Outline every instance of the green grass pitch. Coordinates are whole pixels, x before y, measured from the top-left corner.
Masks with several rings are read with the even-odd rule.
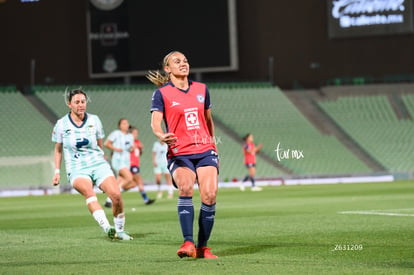
[[[409,181],[390,183],[350,184],[264,187],[262,193],[223,188],[219,190],[215,226],[209,244],[218,259],[181,259],[175,254],[182,241],[176,210],[176,200],[161,199],[151,206],[144,205],[138,193],[124,193],[126,220],[126,228],[135,239],[129,242],[111,241],[104,235],[88,211],[81,195],[58,195],[38,197],[0,198],[0,274],[198,274],[408,274],[414,272],[414,183]],[[197,223],[200,201],[197,189],[194,200]],[[106,208],[107,215],[112,224],[111,212]],[[104,202],[104,195],[99,195],[100,203]]]

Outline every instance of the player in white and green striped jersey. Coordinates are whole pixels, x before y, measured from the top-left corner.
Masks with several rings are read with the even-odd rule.
[[[125,217],[123,210],[123,201],[115,178],[110,166],[104,158],[103,145],[104,131],[100,120],[98,116],[86,113],[87,98],[86,93],[79,89],[69,91],[67,98],[67,104],[70,109],[69,113],[57,121],[52,134],[52,141],[55,142],[55,175],[53,179],[53,184],[58,186],[60,179],[60,167],[63,153],[65,161],[67,176],[72,186],[85,197],[88,208],[97,222],[110,238],[117,238],[121,240],[132,240],[128,233],[124,231]],[[107,194],[113,200],[113,211],[115,227],[111,227],[106,217],[105,213],[98,202],[96,195],[93,189],[94,184]]]

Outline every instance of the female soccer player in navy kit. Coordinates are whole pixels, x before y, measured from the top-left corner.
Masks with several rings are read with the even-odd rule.
[[[168,168],[172,176],[174,184],[178,189],[179,196],[178,201],[178,214],[184,242],[177,252],[179,257],[216,258],[211,252],[207,245],[214,223],[216,199],[218,187],[218,170],[219,166],[217,152],[214,140],[214,126],[211,114],[210,97],[206,85],[198,82],[189,81],[189,64],[184,54],[175,51],[168,54],[163,61],[163,67],[165,75],[158,72],[150,72],[147,78],[159,87],[153,94],[151,111],[152,115],[151,125],[153,132],[160,141],[168,144]],[[197,248],[194,243],[193,234],[194,207],[192,201],[194,184],[197,179],[201,200]],[[164,120],[166,132],[161,128]]]
[[[103,142],[104,132],[100,119],[95,115],[86,113],[87,98],[85,92],[79,89],[69,91],[67,98],[67,104],[70,109],[69,113],[57,121],[52,134],[52,141],[55,142],[55,174],[52,181],[54,185],[58,185],[60,180],[60,167],[63,153],[65,159],[66,169],[68,178],[73,188],[85,197],[87,206],[94,218],[105,232],[111,238],[117,238],[121,240],[133,240],[124,230],[125,222],[125,216],[123,210],[123,201],[114,175],[109,165],[104,157],[103,148]],[[108,195],[113,200],[113,211],[115,228],[111,227],[106,217],[105,213],[98,202],[96,195],[93,189],[94,184]]]

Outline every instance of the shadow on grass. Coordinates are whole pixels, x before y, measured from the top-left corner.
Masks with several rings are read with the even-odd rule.
[[[135,233],[135,234],[128,232],[128,233],[134,240],[139,239],[145,238],[152,235],[156,234],[158,234],[154,232],[142,233]],[[94,239],[103,239],[101,238],[108,239],[106,240],[113,242],[113,241],[117,241],[124,242],[117,239],[111,239],[106,236],[100,236],[102,237],[97,237]]]
[[[218,251],[218,253],[221,257],[226,256],[230,256],[246,254],[251,254],[260,252],[280,246],[280,245],[273,244],[275,245],[269,244],[259,244],[255,245],[243,246],[239,246],[229,249],[227,249]]]
[[[140,233],[130,234],[134,239],[145,238],[145,237],[157,234],[158,233],[152,232],[148,232],[146,233]]]

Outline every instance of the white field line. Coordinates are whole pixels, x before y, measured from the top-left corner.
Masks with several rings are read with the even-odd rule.
[[[413,214],[405,213],[400,213],[398,212],[410,211],[414,211],[414,208],[408,208],[404,209],[399,209],[379,210],[371,210],[351,211],[341,211],[337,213],[340,214],[348,214],[367,215],[373,215],[392,216],[397,216],[414,217],[414,212]]]

